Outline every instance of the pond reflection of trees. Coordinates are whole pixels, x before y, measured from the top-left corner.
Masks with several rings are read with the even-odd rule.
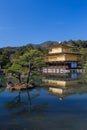
[[[6,79],[4,75],[0,75],[0,87],[6,87]]]
[[[4,91],[6,89],[3,87],[0,88],[0,93]]]
[[[39,102],[33,103],[33,100],[36,100],[40,95],[39,93],[35,94],[31,94],[30,96],[29,91],[26,91],[27,95],[27,100],[26,97],[23,101],[22,93],[20,92],[18,92],[18,94],[14,99],[10,101],[6,101],[5,104],[6,110],[7,108],[10,112],[12,117],[15,118],[22,116],[31,120],[38,120],[42,119],[45,115],[45,111],[48,105],[48,103],[46,102]],[[29,118],[30,117],[32,118]]]

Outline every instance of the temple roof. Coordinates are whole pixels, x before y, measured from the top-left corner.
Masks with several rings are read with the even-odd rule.
[[[50,49],[55,48],[59,47],[57,48],[61,47],[68,48],[73,48],[73,46],[64,44],[65,43],[59,43],[55,45],[52,45],[50,48]]]
[[[66,54],[71,54],[76,55],[80,55],[82,54],[71,52],[61,52],[59,53],[51,53],[47,55],[50,56],[55,55]]]

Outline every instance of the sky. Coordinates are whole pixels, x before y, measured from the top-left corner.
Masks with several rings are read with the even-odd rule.
[[[11,46],[13,47],[26,45],[30,43],[37,44],[39,44],[46,41],[58,41],[79,40],[87,40],[87,0],[0,0],[0,48],[3,47]]]

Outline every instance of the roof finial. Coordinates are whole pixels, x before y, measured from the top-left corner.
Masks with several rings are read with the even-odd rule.
[[[61,40],[60,42],[59,40],[59,44],[62,44]]]

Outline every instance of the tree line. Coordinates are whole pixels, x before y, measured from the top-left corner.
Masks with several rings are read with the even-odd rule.
[[[41,69],[41,67],[45,65],[46,56],[48,52],[48,47],[52,46],[53,45],[59,44],[58,42],[54,41],[48,41],[46,42],[45,42],[41,44],[37,45],[31,44],[29,44],[25,46],[17,47],[12,47],[0,48],[0,68],[4,70],[5,73],[12,73],[12,75],[16,77],[16,79],[17,77],[20,83],[21,81],[21,74],[27,74],[29,70],[29,66],[31,71],[31,72],[28,73],[31,75],[38,74],[38,73]],[[68,41],[64,41],[61,43],[68,45],[74,46],[73,52],[77,52],[81,54],[81,55],[80,59],[84,67],[87,68],[87,41],[78,40],[76,41],[70,40]]]
[[[16,48],[1,48],[0,51],[0,64],[1,68],[6,74],[9,73],[13,76],[17,78],[19,83],[23,82],[22,81],[22,80],[21,76],[24,75],[28,75],[27,79],[27,83],[28,83],[31,76],[35,76],[39,74],[40,72],[41,74],[41,69],[42,69],[41,67],[45,65],[46,53],[47,53],[46,50],[45,51],[42,47],[38,46],[34,46],[30,44],[30,45],[20,47]]]

